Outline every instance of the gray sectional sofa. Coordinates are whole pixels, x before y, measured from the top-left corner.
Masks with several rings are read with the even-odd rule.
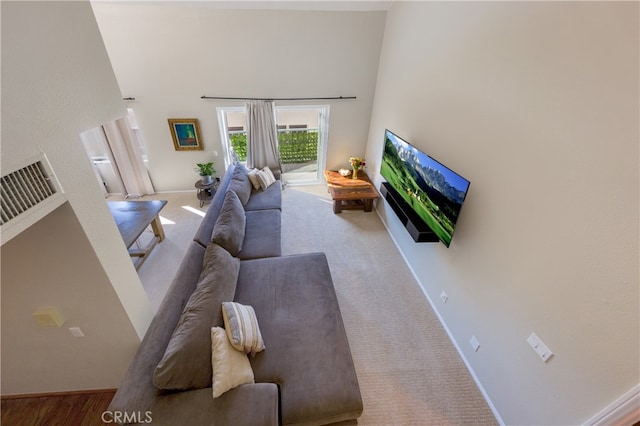
[[[116,420],[144,419],[158,425],[294,425],[355,424],[363,409],[356,373],[326,257],[321,253],[281,256],[281,223],[282,187],[279,179],[265,190],[252,188],[243,165],[236,165],[227,170],[187,253],[170,287],[109,407]],[[256,383],[239,385],[216,398],[212,397],[210,341],[188,328],[189,332],[177,331],[185,324],[184,316],[189,312],[208,328],[222,325],[219,303],[230,300],[253,307],[266,348],[249,359]],[[216,309],[191,308],[195,299],[206,300]],[[182,339],[190,339],[200,349],[190,349],[185,359]],[[242,218],[238,219],[238,199],[244,211],[244,236],[240,239]],[[179,356],[168,363],[166,354],[177,348]],[[193,382],[186,380],[190,374],[199,375]],[[206,297],[192,296],[205,289]],[[224,217],[236,218],[224,223]],[[171,368],[162,371],[160,364]]]

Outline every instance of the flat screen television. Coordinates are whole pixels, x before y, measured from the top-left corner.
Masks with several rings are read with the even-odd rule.
[[[419,217],[445,246],[449,247],[452,239],[460,211],[466,197],[470,182],[445,166],[424,153],[390,131],[385,129],[383,157],[381,164],[381,174],[387,182],[403,200],[402,209],[411,209],[412,217]]]

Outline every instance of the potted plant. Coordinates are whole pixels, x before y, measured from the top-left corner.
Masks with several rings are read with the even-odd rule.
[[[203,184],[208,184],[212,183],[212,175],[216,172],[211,161],[207,163],[197,163],[197,168]]]

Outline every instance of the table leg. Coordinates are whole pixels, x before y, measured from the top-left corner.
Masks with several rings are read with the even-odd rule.
[[[367,199],[365,200],[364,201],[364,211],[367,212],[371,212],[372,210],[373,204],[373,200],[371,199]]]
[[[334,200],[333,205],[333,210],[334,214],[338,214],[341,213],[342,209],[342,201],[338,200]]]
[[[160,242],[164,240],[165,236],[165,234],[162,226],[161,221],[159,216],[157,216],[152,220],[151,225],[152,229],[154,233],[158,238]]]

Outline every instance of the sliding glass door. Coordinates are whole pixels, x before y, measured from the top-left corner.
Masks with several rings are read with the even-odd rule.
[[[279,150],[282,164],[283,177],[289,185],[300,185],[321,183],[325,165],[328,129],[328,122],[329,106],[277,106],[275,110],[278,133]],[[246,111],[244,107],[218,107],[218,116],[225,155],[225,161],[227,165],[233,162],[236,157],[239,162],[246,162]]]
[[[290,185],[301,184],[313,184],[321,182],[324,168],[326,152],[326,138],[328,131],[328,106],[311,106],[307,107],[276,107],[276,121],[278,126],[279,142],[279,147],[283,169],[284,178]]]

